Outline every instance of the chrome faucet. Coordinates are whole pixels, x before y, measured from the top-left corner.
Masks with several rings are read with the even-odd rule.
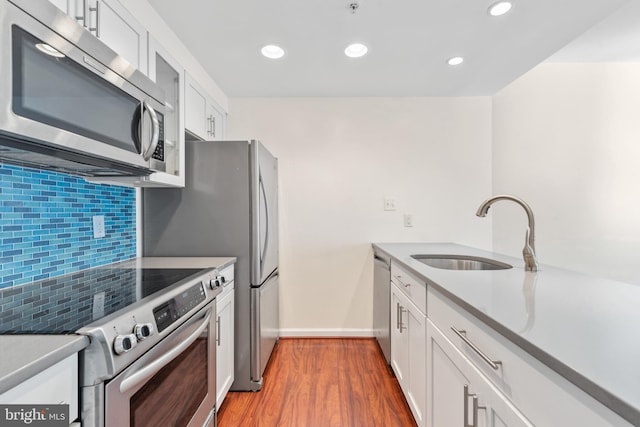
[[[525,263],[525,271],[538,271],[538,263],[535,252],[534,232],[535,232],[534,218],[533,213],[529,205],[522,200],[516,197],[508,195],[497,195],[499,196],[494,196],[482,202],[476,213],[477,217],[486,217],[486,216],[491,205],[495,202],[501,200],[510,200],[518,204],[524,208],[528,218],[528,228],[526,232],[525,243],[523,250],[523,256]]]

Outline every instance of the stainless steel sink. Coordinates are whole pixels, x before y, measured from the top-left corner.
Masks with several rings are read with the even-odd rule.
[[[463,255],[415,254],[410,256],[411,257],[429,266],[442,269],[457,270],[499,270],[512,268],[511,265],[498,261],[486,258]]]

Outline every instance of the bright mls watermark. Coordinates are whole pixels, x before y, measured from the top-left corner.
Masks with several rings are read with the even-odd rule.
[[[61,404],[57,405],[0,405],[0,427],[26,426],[39,427],[66,427],[71,423],[68,419],[69,409],[69,404]]]

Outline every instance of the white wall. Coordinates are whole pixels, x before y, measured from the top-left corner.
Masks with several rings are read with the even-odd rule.
[[[485,247],[490,245],[491,221],[477,219],[474,214],[479,203],[491,193],[491,98],[473,98],[230,98],[229,138],[258,138],[279,158],[280,178],[281,266],[281,326],[283,334],[371,335],[372,319],[372,259],[371,242],[396,241],[451,241]],[[396,197],[398,210],[390,213],[383,210],[384,196]],[[404,213],[413,214],[414,228],[403,228]]]
[[[591,274],[640,284],[639,258],[640,243],[640,63],[595,64],[541,64],[500,92],[493,98],[493,193],[511,193],[522,197],[532,206],[537,220],[537,250],[541,262]],[[489,214],[494,220],[494,247],[496,251],[518,256],[523,245],[526,217],[520,207],[494,205]]]

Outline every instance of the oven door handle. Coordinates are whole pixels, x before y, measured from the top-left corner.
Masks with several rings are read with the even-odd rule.
[[[124,393],[131,389],[136,387],[140,384],[145,382],[173,360],[193,343],[209,325],[212,314],[212,309],[208,309],[203,321],[191,335],[181,342],[166,352],[161,356],[149,364],[127,376],[120,384],[120,391]]]

